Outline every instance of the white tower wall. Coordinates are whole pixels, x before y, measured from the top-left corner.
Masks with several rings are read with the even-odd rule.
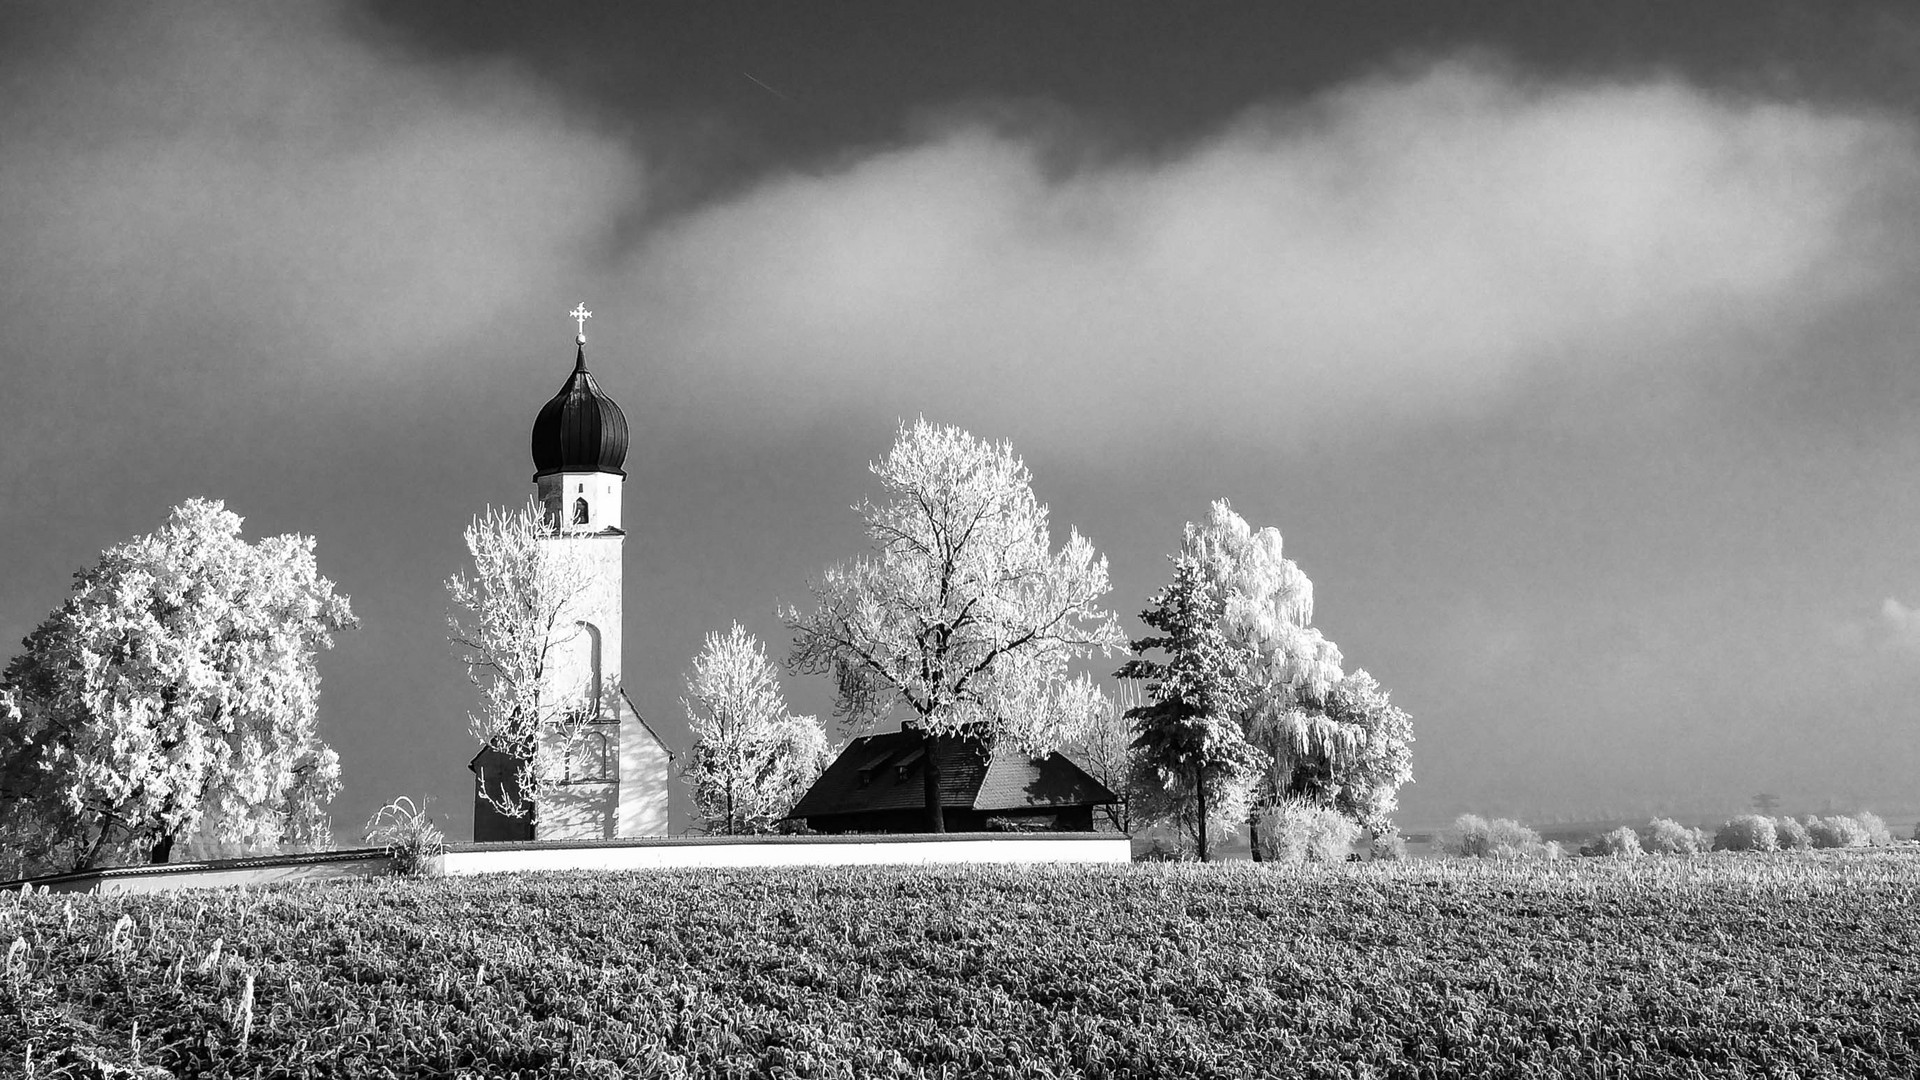
[[[556,472],[536,479],[538,499],[551,520],[558,520],[563,531],[573,533],[599,533],[621,530],[621,498],[623,479],[620,475],[602,472]],[[584,524],[576,521],[579,504],[584,500],[588,521]]]
[[[548,788],[539,810],[536,839],[588,839],[666,835],[669,830],[668,808],[672,758],[665,745],[626,701],[622,679],[623,573],[624,535],[620,530],[623,477],[605,472],[559,472],[537,479],[538,499],[563,533],[550,543],[584,545],[595,582],[568,612],[566,622],[577,627],[550,668],[554,691],[593,697],[598,719],[574,745],[588,751],[575,757],[591,765],[596,756],[591,739],[602,733],[607,737],[605,781],[582,781],[576,777]]]
[[[618,533],[588,534],[573,533],[548,540],[548,545],[567,545],[584,555],[591,584],[563,613],[559,633],[564,634],[550,653],[545,697],[575,697],[581,702],[584,723],[572,738],[564,771],[544,790],[536,822],[536,839],[599,839],[614,835],[619,773],[618,750],[623,701],[621,697],[622,535]],[[597,752],[603,738],[609,750],[604,756]]]

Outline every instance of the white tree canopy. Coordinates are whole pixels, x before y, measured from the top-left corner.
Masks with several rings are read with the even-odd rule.
[[[332,646],[332,633],[356,625],[347,598],[316,570],[313,538],[291,534],[246,542],[241,518],[216,501],[193,499],[175,508],[163,528],[106,550],[97,565],[77,574],[72,596],[35,629],[6,671],[6,701],[0,703],[0,846],[31,868],[78,868],[145,854],[164,861],[175,842],[202,830],[218,841],[242,847],[301,842],[326,829],[325,807],[339,790],[338,758],[315,734],[319,682],[315,652]]]
[[[1327,760],[1329,784],[1336,788],[1335,805],[1377,833],[1390,827],[1400,787],[1412,781],[1411,744],[1414,740],[1410,715],[1390,702],[1389,695],[1366,670],[1356,670],[1344,678],[1329,694],[1325,708],[1330,717],[1353,732],[1347,750]]]
[[[1074,529],[1058,551],[1051,546],[1047,509],[1033,495],[1030,474],[1009,445],[985,442],[956,427],[930,424],[924,418],[902,426],[891,452],[871,467],[886,493],[885,502],[864,501],[858,508],[873,548],[866,554],[829,568],[814,584],[815,609],[781,611],[796,639],[789,663],[798,671],[833,675],[842,713],[870,722],[901,712],[928,736],[963,733],[1008,740],[1033,751],[1055,748],[1069,736],[1061,707],[1075,661],[1125,644],[1114,615],[1099,605],[1109,588],[1106,560]],[[938,774],[928,768],[930,824],[939,829],[938,803],[931,793]]]
[[[691,782],[696,809],[710,832],[730,834],[760,832],[771,829],[795,804],[831,760],[826,735],[816,718],[790,714],[780,689],[777,672],[760,642],[736,621],[726,634],[709,633],[686,678],[686,695],[681,699],[696,743],[685,771]]]
[[[484,746],[507,755],[520,765],[516,783],[482,787],[482,793],[501,813],[521,818],[532,813],[542,790],[563,776],[568,751],[579,738],[594,710],[590,682],[555,678],[569,649],[588,633],[577,618],[598,577],[587,537],[555,530],[535,499],[516,511],[490,507],[463,532],[472,563],[471,573],[456,574],[445,583],[454,609],[448,616],[449,636],[480,695],[480,706],[469,713],[470,731]]]
[[[1311,624],[1314,603],[1312,583],[1292,560],[1284,558],[1281,533],[1271,526],[1254,531],[1223,499],[1213,503],[1206,521],[1186,526],[1185,551],[1196,558],[1224,597],[1226,609],[1221,626],[1228,639],[1247,649],[1253,666],[1248,675],[1278,695],[1318,700],[1343,676],[1341,651]]]
[[[1376,831],[1389,827],[1399,788],[1411,779],[1411,720],[1365,672],[1344,673],[1341,651],[1313,625],[1313,584],[1294,562],[1284,557],[1281,534],[1271,527],[1254,530],[1222,499],[1213,503],[1205,520],[1187,525],[1175,567],[1193,565],[1220,603],[1217,631],[1237,657],[1232,732],[1254,751],[1258,770],[1227,770],[1218,789],[1207,792],[1213,805],[1201,813],[1194,806],[1199,791],[1168,784],[1140,803],[1143,814],[1181,821],[1204,833],[1234,827],[1229,807],[1244,810],[1251,825],[1261,806],[1287,798],[1305,798],[1340,810]],[[1137,672],[1152,668],[1137,662],[1129,667]]]
[[[1206,521],[1186,527],[1185,550],[1198,560],[1226,596],[1221,630],[1246,656],[1247,694],[1240,719],[1247,740],[1270,758],[1265,789],[1252,797],[1269,800],[1288,794],[1309,794],[1337,805],[1371,827],[1383,827],[1394,808],[1397,789],[1410,779],[1411,723],[1404,712],[1388,704],[1386,693],[1364,672],[1345,675],[1340,649],[1311,624],[1314,597],[1311,582],[1293,561],[1283,557],[1282,535],[1271,526],[1254,531],[1223,499],[1213,503]]]

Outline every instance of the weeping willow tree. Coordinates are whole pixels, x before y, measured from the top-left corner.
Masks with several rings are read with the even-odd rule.
[[[1255,828],[1261,809],[1286,799],[1301,799],[1340,810],[1376,833],[1389,827],[1399,788],[1410,779],[1411,720],[1364,670],[1346,674],[1340,649],[1311,624],[1314,598],[1311,580],[1283,552],[1282,535],[1272,527],[1255,530],[1223,500],[1214,502],[1206,519],[1186,527],[1182,552],[1218,599],[1218,631],[1237,657],[1238,687],[1232,725],[1247,746],[1257,751],[1260,768],[1244,776],[1245,789],[1214,801],[1245,807],[1249,829]]]

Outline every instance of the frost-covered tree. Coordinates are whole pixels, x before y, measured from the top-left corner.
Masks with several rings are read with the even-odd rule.
[[[1033,752],[1056,748],[1067,739],[1061,704],[1072,662],[1125,643],[1114,616],[1099,605],[1109,589],[1106,560],[1075,530],[1058,551],[1051,546],[1047,509],[1034,496],[1029,472],[1007,444],[989,444],[958,428],[919,420],[901,428],[891,452],[871,467],[887,494],[885,502],[862,501],[859,511],[873,549],[854,560],[832,566],[813,584],[814,609],[781,611],[795,637],[789,665],[797,672],[832,675],[838,687],[838,712],[869,723],[897,713],[927,738],[958,734],[989,740],[1008,739]],[[923,757],[928,828],[944,832],[936,755]]]
[[[488,507],[463,532],[473,567],[445,582],[453,607],[448,617],[449,636],[480,695],[480,705],[468,714],[471,734],[487,747],[510,757],[517,764],[514,782],[482,787],[482,795],[501,813],[515,817],[532,816],[543,789],[563,777],[568,751],[580,740],[595,712],[590,683],[558,679],[568,653],[588,631],[580,624],[581,607],[598,580],[590,538],[558,530],[535,500],[516,510]]]
[[[1184,553],[1174,558],[1174,579],[1140,616],[1156,632],[1131,643],[1135,657],[1122,666],[1117,675],[1144,683],[1146,702],[1126,713],[1136,724],[1143,807],[1156,816],[1173,818],[1190,836],[1201,860],[1207,861],[1216,829],[1241,820],[1248,811],[1247,796],[1267,757],[1247,742],[1237,718],[1244,706],[1244,652],[1228,640],[1221,625],[1226,603],[1198,560]]]
[[[710,633],[685,679],[687,691],[682,701],[695,742],[684,772],[691,783],[696,810],[710,832],[732,834],[768,831],[790,810],[831,760],[825,732],[815,717],[790,714],[779,686],[778,674],[759,641],[736,622],[726,634]]]
[[[1134,796],[1139,776],[1139,751],[1134,745],[1136,734],[1128,713],[1142,702],[1136,683],[1124,683],[1116,698],[1108,696],[1091,678],[1074,679],[1062,697],[1062,713],[1073,725],[1064,752],[1117,797],[1117,802],[1100,807],[1103,818],[1117,832],[1130,833],[1134,827]]]
[[[1312,582],[1283,552],[1281,536],[1275,528],[1252,529],[1224,500],[1214,502],[1205,521],[1188,524],[1175,570],[1201,582],[1217,612],[1213,627],[1236,672],[1230,726],[1253,752],[1244,759],[1258,764],[1258,773],[1209,791],[1208,819],[1217,818],[1230,806],[1246,820],[1259,858],[1259,821],[1285,800],[1302,800],[1344,812],[1379,836],[1389,830],[1399,788],[1411,779],[1411,720],[1363,670],[1345,675],[1340,650],[1314,627]],[[1192,821],[1198,790],[1182,796],[1176,787],[1156,793],[1156,813]]]
[[[1411,716],[1391,703],[1389,694],[1363,669],[1343,676],[1319,703],[1325,720],[1341,732],[1341,739],[1327,741],[1334,749],[1329,753],[1297,752],[1288,771],[1284,797],[1306,797],[1334,807],[1376,834],[1391,828],[1399,789],[1411,779]]]
[[[25,638],[25,651],[8,665],[0,698],[0,847],[11,854],[14,871],[74,870],[137,857],[167,862],[176,843],[197,835],[242,849],[309,842],[326,831],[326,806],[339,790],[338,757],[316,735],[317,651],[331,647],[333,633],[357,624],[344,597],[316,569],[313,538],[291,534],[247,542],[240,518],[217,501],[193,499],[173,509],[164,527],[104,551],[98,564],[77,574],[72,595]]]
[[[1311,625],[1314,599],[1311,580],[1284,554],[1281,535],[1275,528],[1252,529],[1223,499],[1212,504],[1207,520],[1187,527],[1184,550],[1197,560],[1223,597],[1222,633],[1244,655],[1242,708],[1238,718],[1247,741],[1265,753],[1267,769],[1251,801],[1256,807],[1291,797],[1336,807],[1376,832],[1389,827],[1399,788],[1411,779],[1411,720],[1363,670],[1344,675],[1340,650]]]

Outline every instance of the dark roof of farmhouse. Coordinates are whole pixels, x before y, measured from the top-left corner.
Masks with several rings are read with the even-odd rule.
[[[1059,752],[1036,758],[1004,746],[989,752],[978,739],[945,736],[932,741],[939,764],[942,808],[999,811],[1108,804],[1117,801],[1113,793]],[[853,740],[788,814],[792,818],[822,817],[879,810],[901,810],[925,807],[923,760],[928,747],[917,732],[901,731],[867,736]]]
[[[531,432],[531,449],[536,469],[536,478],[558,472],[606,472],[624,476],[623,467],[628,448],[628,426],[621,408],[601,390],[585,363],[583,339],[578,345],[575,368],[558,393],[541,408]]]

